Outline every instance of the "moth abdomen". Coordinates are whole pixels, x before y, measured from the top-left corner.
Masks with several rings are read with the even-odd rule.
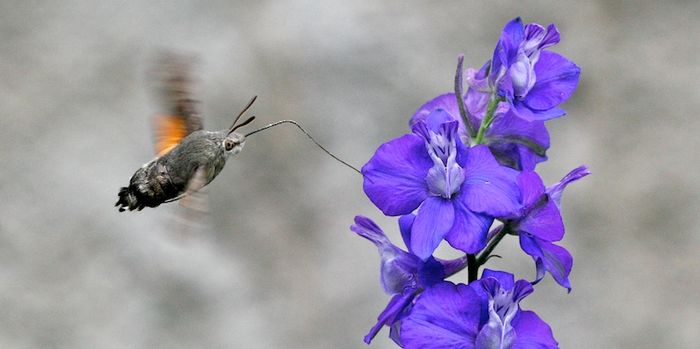
[[[156,207],[169,200],[177,198],[186,189],[186,181],[181,181],[176,178],[172,178],[169,170],[162,162],[162,157],[147,164],[141,168],[132,176],[129,186],[120,188],[119,199],[115,205],[120,211],[131,210],[140,210],[146,207]]]

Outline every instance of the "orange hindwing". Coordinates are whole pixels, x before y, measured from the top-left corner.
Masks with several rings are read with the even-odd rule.
[[[174,115],[157,115],[154,120],[155,122],[155,154],[160,157],[165,154],[180,143],[188,134],[188,129],[186,121],[183,117]]]

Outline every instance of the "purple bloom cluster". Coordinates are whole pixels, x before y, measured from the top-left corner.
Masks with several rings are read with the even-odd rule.
[[[563,190],[568,184],[590,174],[585,166],[574,169],[559,182],[547,188],[535,170],[536,165],[545,160],[550,143],[545,121],[565,115],[560,106],[576,90],[580,69],[564,56],[545,50],[559,42],[559,32],[554,25],[523,24],[519,17],[505,26],[491,59],[478,70],[468,68],[466,76],[468,91],[463,91],[463,57],[459,56],[454,92],[440,95],[421,106],[409,120],[410,133],[382,144],[363,168],[364,190],[369,199],[387,216],[396,216],[406,250],[395,246],[373,221],[358,215],[350,229],[375,244],[381,256],[381,285],[392,298],[364,340],[369,344],[384,325],[390,327],[390,338],[404,348],[558,348],[549,326],[533,312],[520,309],[519,303],[548,272],[558,284],[571,291],[569,276],[573,263],[572,255],[557,243],[565,236],[560,206]],[[507,235],[518,236],[522,250],[534,260],[536,275],[533,281],[515,280],[513,274],[485,269],[479,278],[478,269],[489,260],[496,245]],[[440,260],[432,255],[443,240],[465,256],[454,260]],[[468,284],[455,284],[444,280],[464,269],[468,270]]]
[[[532,284],[524,280],[515,281],[512,274],[485,269],[482,278],[467,285],[443,282],[425,291],[409,313],[401,322],[401,343],[406,348],[470,348],[485,349],[508,348],[557,348],[557,343],[549,326],[532,311],[524,311],[519,308],[519,302],[533,291]]]

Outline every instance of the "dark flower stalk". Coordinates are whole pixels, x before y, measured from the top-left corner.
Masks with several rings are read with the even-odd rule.
[[[475,254],[467,254],[466,256],[467,260],[468,276],[468,283],[470,283],[477,280],[478,278],[478,273],[479,265]]]
[[[476,259],[476,265],[479,266],[483,265],[491,257],[491,253],[500,242],[503,238],[503,237],[511,232],[511,228],[509,224],[506,224],[501,227],[497,228],[498,230],[494,236],[491,239],[488,245]]]

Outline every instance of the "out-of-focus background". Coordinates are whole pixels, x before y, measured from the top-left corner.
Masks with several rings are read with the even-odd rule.
[[[566,106],[569,116],[548,123],[552,139],[549,161],[538,168],[549,184],[580,164],[588,164],[593,175],[571,186],[563,198],[567,235],[563,243],[575,257],[570,295],[548,276],[522,304],[550,323],[562,348],[697,348],[700,344],[700,236],[699,117],[700,3],[643,1],[521,2],[287,1],[221,1],[208,3],[153,1],[101,4],[91,1],[5,1],[0,4],[0,348],[363,348],[362,338],[389,299],[379,287],[377,249],[347,229],[356,213],[373,217],[399,242],[395,218],[384,218],[363,194],[361,177],[325,156],[292,127],[283,126],[250,138],[245,148],[209,187],[211,211],[202,230],[176,234],[180,207],[176,203],[136,213],[120,213],[113,207],[118,190],[139,166],[152,158],[151,117],[157,110],[145,73],[159,49],[168,48],[199,56],[196,91],[209,129],[225,128],[252,94],[260,95],[254,109],[259,125],[285,118],[295,118],[334,153],[360,167],[381,143],[407,132],[407,120],[424,101],[452,89],[457,54],[464,52],[467,66],[478,67],[489,58],[504,23],[519,15],[527,22],[557,23],[563,42],[555,48],[582,67],[579,89]],[[532,279],[535,267],[511,237],[496,250],[505,259],[491,261],[488,267],[513,269],[519,277]],[[393,348],[385,329],[371,345],[376,348]]]

